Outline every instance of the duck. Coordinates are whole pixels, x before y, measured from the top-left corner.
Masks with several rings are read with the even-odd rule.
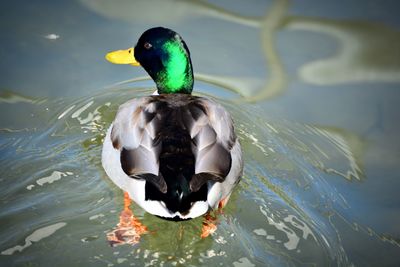
[[[105,136],[102,149],[102,165],[107,175],[125,194],[125,213],[119,226],[138,225],[142,233],[147,231],[135,218],[133,223],[125,223],[134,216],[126,212],[131,200],[148,213],[163,219],[175,221],[189,220],[201,216],[209,217],[209,212],[223,208],[227,203],[234,189],[239,182],[243,171],[242,151],[238,137],[235,132],[233,119],[225,108],[210,98],[192,95],[194,84],[193,68],[188,47],[180,35],[171,29],[160,27],[156,27],[147,30],[141,35],[135,46],[127,49],[113,51],[106,54],[106,60],[115,64],[124,64],[143,67],[155,83],[157,90],[154,94],[130,100],[120,106]]]

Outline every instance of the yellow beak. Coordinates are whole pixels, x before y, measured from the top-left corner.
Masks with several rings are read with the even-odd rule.
[[[134,56],[134,48],[132,47],[125,50],[119,50],[110,52],[106,54],[105,58],[110,62],[116,64],[129,64],[135,66],[140,66],[140,63],[137,61],[136,60]]]

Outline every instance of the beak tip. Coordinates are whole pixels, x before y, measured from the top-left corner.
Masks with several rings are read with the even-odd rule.
[[[107,53],[104,58],[109,62],[112,62],[112,55],[111,57],[110,53]]]

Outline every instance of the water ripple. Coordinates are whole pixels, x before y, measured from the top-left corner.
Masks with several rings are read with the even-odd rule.
[[[40,251],[33,248],[25,249],[33,243],[29,233],[51,222],[61,222],[68,224],[69,237],[61,241],[62,246],[70,249],[70,256],[85,251],[93,264],[123,264],[129,261],[141,262],[145,266],[153,264],[182,265],[205,265],[217,261],[223,264],[239,266],[244,265],[350,265],[342,239],[342,232],[335,220],[341,217],[344,221],[357,223],[359,229],[369,229],[351,218],[348,202],[332,183],[332,179],[348,181],[362,182],[363,168],[359,155],[364,143],[355,135],[341,130],[327,127],[301,124],[259,116],[262,112],[252,105],[227,98],[232,92],[203,81],[204,90],[199,94],[213,95],[232,113],[244,152],[245,162],[244,176],[219,220],[219,228],[214,236],[203,240],[199,238],[202,218],[180,223],[164,222],[133,205],[134,213],[142,219],[151,231],[136,248],[122,247],[111,251],[105,240],[105,233],[114,227],[118,221],[118,214],[122,207],[122,193],[106,176],[100,164],[101,147],[105,132],[120,105],[131,97],[151,94],[152,88],[130,87],[131,83],[122,83],[117,87],[87,98],[23,103],[32,106],[36,124],[27,117],[27,126],[18,129],[5,124],[1,132],[1,155],[0,220],[2,224],[0,248],[3,253],[33,257]],[[26,239],[25,244],[9,248],[12,241]],[[53,257],[62,255],[62,251],[56,250]],[[42,242],[53,242],[50,237]],[[79,246],[82,251],[76,251]]]

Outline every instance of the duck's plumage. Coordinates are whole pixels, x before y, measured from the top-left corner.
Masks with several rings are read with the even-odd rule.
[[[204,213],[210,208],[214,208],[220,200],[229,196],[241,173],[242,158],[231,154],[240,151],[240,145],[234,132],[232,119],[223,107],[208,99],[184,94],[172,94],[168,95],[150,96],[131,100],[121,106],[105,138],[102,161],[106,172],[117,185],[130,193],[131,197],[149,212],[166,218],[177,217],[183,219],[196,217]],[[157,209],[152,209],[154,202],[159,202]],[[191,204],[196,202],[200,203],[191,209]],[[145,192],[138,193],[139,188]],[[137,181],[139,186],[133,185]],[[115,165],[121,168],[116,170]],[[111,167],[111,162],[116,163]]]
[[[188,219],[197,217],[216,207],[223,200],[227,200],[241,176],[243,165],[240,144],[234,130],[232,118],[222,106],[207,98],[190,95],[193,88],[193,76],[189,50],[180,36],[172,30],[159,27],[150,29],[143,33],[134,49],[120,50],[108,54],[106,58],[113,63],[139,65],[143,66],[156,83],[159,95],[154,95],[131,100],[120,106],[115,119],[108,131],[103,144],[102,163],[105,170],[114,183],[127,192],[134,201],[151,214],[170,219]]]

